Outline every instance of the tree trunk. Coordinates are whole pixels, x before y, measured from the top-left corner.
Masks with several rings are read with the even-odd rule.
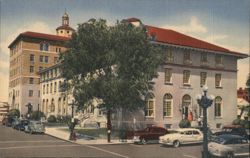
[[[111,131],[112,127],[111,120],[111,110],[108,110],[107,115],[107,141],[110,142],[111,136]]]

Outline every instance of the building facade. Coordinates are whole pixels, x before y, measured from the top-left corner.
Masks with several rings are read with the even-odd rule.
[[[8,102],[11,107],[20,110],[21,114],[27,114],[27,109],[26,104],[31,103],[33,107],[33,110],[37,110],[39,106],[40,94],[41,96],[40,87],[40,77],[38,72],[43,69],[53,66],[58,61],[59,53],[66,51],[65,44],[70,38],[68,37],[73,33],[73,29],[68,26],[70,20],[67,16],[66,12],[62,18],[62,26],[57,29],[58,35],[53,35],[27,31],[18,35],[14,41],[9,45],[10,53],[10,62],[9,85],[9,95]],[[59,33],[62,31],[68,34]]]
[[[192,123],[196,123],[198,120],[203,118],[202,110],[199,106],[196,100],[196,96],[202,93],[202,86],[207,85],[209,88],[208,93],[213,95],[215,98],[212,106],[208,108],[208,123],[211,128],[220,128],[222,125],[229,124],[237,117],[237,94],[237,59],[247,58],[247,55],[235,52],[229,50],[206,42],[171,30],[159,28],[142,24],[140,20],[135,18],[127,19],[127,21],[136,26],[146,27],[148,36],[152,43],[161,46],[165,51],[165,64],[164,64],[158,68],[158,77],[153,80],[154,86],[153,90],[146,98],[147,102],[144,113],[144,118],[139,117],[138,123],[143,121],[148,127],[154,124],[170,128],[177,128],[181,119],[189,119]],[[130,121],[136,122],[132,117]]]

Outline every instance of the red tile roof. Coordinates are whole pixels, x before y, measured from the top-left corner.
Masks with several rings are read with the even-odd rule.
[[[35,38],[48,40],[55,41],[67,41],[71,39],[69,37],[65,37],[61,36],[48,34],[33,32],[27,31],[28,32],[24,32],[18,35],[18,37],[8,46],[9,48],[18,40],[22,37],[26,37]]]
[[[247,55],[240,53],[228,50],[228,49],[212,44],[186,35],[172,30],[168,29],[159,28],[147,25],[144,26],[146,27],[148,32],[147,32],[149,36],[155,36],[156,40],[156,42],[158,42],[176,45],[181,46],[191,47],[196,48],[209,50],[213,51],[224,52],[236,55],[241,55],[239,56],[247,57]]]
[[[205,41],[200,40],[175,31],[169,29],[165,29],[147,25],[143,25],[147,28],[147,32],[149,36],[155,36],[155,41],[158,42],[163,43],[176,45],[181,46],[191,47],[201,49],[209,50],[214,51],[223,52],[234,55],[239,56],[244,58],[249,56],[248,55],[237,52],[231,51],[225,48],[209,43]],[[141,22],[140,19],[136,18],[132,17],[134,18],[129,18],[124,20],[128,22],[130,23],[135,22]]]

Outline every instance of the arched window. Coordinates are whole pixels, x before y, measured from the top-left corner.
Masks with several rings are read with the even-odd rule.
[[[221,117],[222,116],[221,113],[222,115],[221,109],[222,111],[222,98],[219,96],[218,95],[215,99],[215,117]]]
[[[182,110],[183,118],[187,119],[188,117],[189,110],[191,103],[191,97],[190,96],[186,94],[186,95],[183,96],[182,101]]]
[[[45,111],[46,113],[49,112],[48,105],[48,98],[46,101],[46,106]]]
[[[172,115],[173,102],[173,98],[171,94],[167,93],[167,95],[166,93],[163,99],[163,115],[167,117],[173,116]]]
[[[45,99],[43,99],[42,106],[41,110],[42,108],[42,112],[45,112]]]
[[[146,105],[145,112],[145,116],[149,117],[153,117],[154,115],[154,107],[155,101],[154,103],[155,99],[154,101],[154,95],[151,93],[149,93],[146,98]]]

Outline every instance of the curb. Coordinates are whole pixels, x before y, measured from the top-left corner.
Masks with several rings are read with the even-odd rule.
[[[93,141],[94,140],[89,140],[79,139],[75,141],[67,140],[69,139],[64,139],[55,135],[52,134],[48,132],[45,132],[45,134],[58,139],[72,143],[82,145],[110,145],[125,144],[130,144],[134,143],[130,140],[129,140],[126,142],[112,142],[112,139],[110,143],[101,141],[98,144],[98,139],[96,139]],[[81,142],[81,141],[85,141],[86,142]],[[105,139],[100,139],[103,140]]]

